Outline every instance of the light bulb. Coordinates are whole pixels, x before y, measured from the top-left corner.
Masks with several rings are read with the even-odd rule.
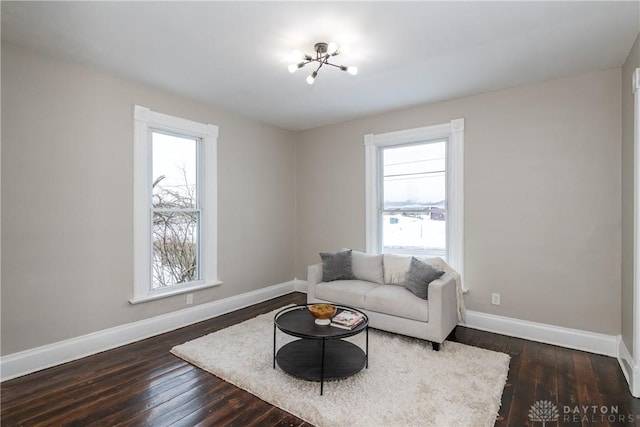
[[[349,66],[346,71],[350,74],[354,76],[358,73],[358,68],[354,66]]]
[[[307,77],[306,82],[310,85],[312,85],[314,82],[317,75],[317,72],[314,71],[312,74]]]
[[[333,42],[328,43],[327,52],[330,56],[331,55],[335,54],[338,50],[338,46],[337,43]]]
[[[290,64],[288,67],[288,71],[291,73],[293,73],[298,70],[299,67],[298,64]]]

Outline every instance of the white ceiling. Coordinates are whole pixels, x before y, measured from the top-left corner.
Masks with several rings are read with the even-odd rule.
[[[640,29],[640,2],[618,2],[230,2],[2,2],[2,39],[13,44],[97,68],[111,75],[161,88],[287,129],[296,131],[416,105],[597,70],[622,66]],[[308,66],[292,75],[287,70],[289,52],[295,48],[310,54],[316,41],[336,41],[350,46],[350,51],[335,58],[336,62],[358,66],[360,73],[354,77],[333,68],[322,68],[314,85],[306,85],[305,78],[313,70]]]

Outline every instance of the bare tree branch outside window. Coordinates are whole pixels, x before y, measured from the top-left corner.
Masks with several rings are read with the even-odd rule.
[[[189,184],[184,166],[182,172],[185,184],[177,185],[171,185],[165,184],[167,178],[163,175],[156,178],[153,183],[153,223],[152,227],[153,261],[153,288],[172,286],[198,279],[198,238],[199,212],[196,207],[196,193],[195,184]]]

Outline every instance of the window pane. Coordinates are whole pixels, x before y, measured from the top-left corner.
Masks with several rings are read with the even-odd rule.
[[[446,257],[446,213],[442,210],[434,210],[426,214],[383,213],[382,218],[383,253],[402,253],[418,255]]]
[[[389,148],[383,150],[383,209],[423,209],[431,207],[445,208],[446,186],[445,178],[446,158],[446,141]]]
[[[152,181],[153,185],[152,198],[153,208],[176,209],[195,208],[197,204],[197,144],[198,140],[182,136],[175,136],[153,131],[152,136],[152,155],[153,159],[152,170]]]
[[[433,142],[386,148],[382,151],[383,160],[382,239],[383,252],[401,253],[430,256],[446,257],[446,141]]]
[[[199,280],[198,255],[198,230],[199,212],[154,212],[153,217],[153,282],[152,289],[175,285],[192,281]]]

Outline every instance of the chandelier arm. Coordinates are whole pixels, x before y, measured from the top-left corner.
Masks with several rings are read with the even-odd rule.
[[[313,59],[305,59],[305,60],[298,63],[298,68],[301,68],[312,62],[316,61],[312,58]]]
[[[346,71],[346,66],[334,64],[333,63],[325,62],[326,65],[329,65],[334,67],[339,68],[344,71]]]

